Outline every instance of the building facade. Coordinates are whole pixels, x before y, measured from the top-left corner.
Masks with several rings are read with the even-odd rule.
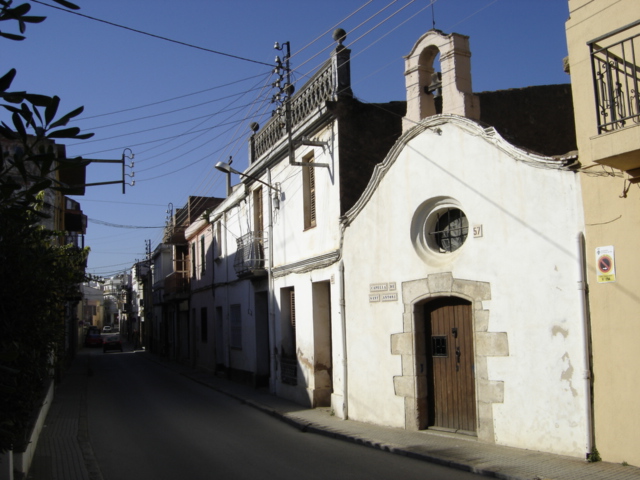
[[[400,133],[404,106],[402,102],[380,105],[366,105],[353,98],[350,83],[350,52],[342,43],[344,36],[337,35],[338,43],[330,58],[305,85],[276,111],[275,116],[261,128],[256,124],[250,140],[249,166],[240,176],[241,182],[209,217],[215,232],[222,231],[220,267],[215,273],[216,316],[225,329],[225,361],[232,371],[242,370],[258,385],[268,385],[273,393],[309,406],[331,406],[337,416],[347,416],[344,407],[344,311],[341,286],[341,240],[339,218],[353,205],[364,189],[376,163],[380,162]]]
[[[585,353],[586,325],[583,293],[579,288],[581,277],[583,217],[575,154],[557,157],[535,154],[504,139],[496,127],[486,123],[483,107],[497,101],[486,95],[475,97],[471,91],[468,37],[431,31],[421,38],[406,58],[407,110],[403,135],[376,170],[365,193],[343,219],[344,237],[345,293],[347,317],[348,379],[348,412],[351,419],[410,429],[432,429],[473,435],[486,442],[585,458],[590,453],[588,359]],[[441,113],[437,113],[433,92],[416,88],[432,78],[435,54],[440,53],[442,78]],[[516,102],[508,116],[532,117],[535,113],[518,109]],[[517,135],[517,125],[511,125],[512,140],[528,143]],[[548,109],[546,116],[556,115],[556,109]]]
[[[570,17],[566,24],[570,71],[574,102],[579,155],[583,167],[582,184],[585,218],[587,276],[592,348],[594,424],[595,444],[604,461],[625,462],[640,466],[640,416],[637,412],[636,403],[640,389],[634,373],[640,364],[638,311],[640,307],[640,256],[637,246],[637,236],[640,226],[640,189],[640,73],[640,4],[633,0],[610,1],[604,0],[569,0]]]

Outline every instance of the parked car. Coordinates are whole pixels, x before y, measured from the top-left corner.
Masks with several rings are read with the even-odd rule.
[[[87,334],[85,338],[85,347],[99,347],[103,345],[103,338],[99,331],[91,330]]]
[[[120,335],[109,335],[104,337],[103,338],[103,352],[105,353],[109,350],[119,350],[121,353],[123,350],[123,348],[121,340]]]
[[[110,326],[104,326],[102,332],[103,333],[110,333],[112,329],[112,327]]]

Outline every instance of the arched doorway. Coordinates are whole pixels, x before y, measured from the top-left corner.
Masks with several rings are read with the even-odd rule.
[[[427,370],[427,395],[426,424],[428,428],[438,428],[450,431],[476,433],[476,410],[474,352],[474,335],[471,303],[464,299],[453,297],[441,297],[424,304],[424,336]]]

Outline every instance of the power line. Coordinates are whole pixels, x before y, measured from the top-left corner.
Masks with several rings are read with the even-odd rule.
[[[109,200],[95,200],[87,199],[83,198],[81,202],[81,203],[90,202],[107,203],[131,205],[151,206],[155,206],[164,207],[167,205],[161,204],[142,203],[128,202],[124,202]]]
[[[236,143],[241,141],[242,139],[237,135],[233,135],[232,138],[229,139],[229,143],[216,152],[217,153],[224,149],[231,147],[232,143]],[[379,31],[379,27],[380,27],[382,23],[384,23],[390,19],[390,17],[388,17],[382,22],[381,22],[373,28],[368,31],[363,35],[361,35],[357,40],[356,38],[356,42],[360,40],[362,40],[363,37],[370,34],[373,30]],[[208,157],[204,157],[199,160],[188,165],[184,168],[187,168],[206,159]],[[254,104],[256,106],[256,110],[260,111],[259,110],[261,109],[256,105],[260,102],[256,101],[255,103],[251,105],[253,109]],[[370,45],[366,47],[365,46],[365,50],[369,48],[374,44],[376,43],[381,39],[377,39],[379,40],[376,40]],[[399,27],[396,27],[382,37],[380,38],[383,38],[388,35]],[[483,7],[483,9],[486,8],[497,1],[498,0],[494,0],[493,2]],[[169,175],[178,171],[179,170],[162,175],[159,176],[161,177],[165,177],[163,176]],[[219,176],[214,179],[212,179],[213,182],[217,182],[218,181],[220,177]],[[237,122],[238,127],[239,129],[242,124],[242,121]],[[474,12],[474,14],[468,17],[461,21],[465,21],[472,16],[476,14]],[[401,25],[405,23],[406,23],[406,21],[410,20],[414,17],[413,16],[407,20],[404,21]],[[205,133],[200,134],[203,135],[209,130],[200,130]],[[153,177],[155,178],[145,179],[148,180],[152,180],[160,177]],[[226,133],[226,131],[221,134],[216,136],[216,138],[225,133]],[[203,178],[202,174],[201,176],[200,174],[198,178]],[[162,235],[162,233],[158,231],[158,235]],[[162,228],[160,227],[148,227],[151,228]],[[425,9],[421,9],[419,13],[423,11]],[[381,11],[379,11],[376,15],[379,15]],[[375,16],[366,21],[368,21],[375,17],[376,16],[374,15]],[[263,98],[263,104],[266,98]],[[413,3],[414,0],[408,3]],[[306,48],[310,45],[308,45],[303,48]],[[202,183],[203,183],[202,181],[200,187],[202,187]],[[314,39],[314,42],[310,42],[313,43],[316,41]],[[128,110],[124,110],[122,112],[126,111]],[[192,140],[194,139],[190,140],[188,141],[194,141]],[[209,140],[211,141],[215,140],[214,138],[213,140]],[[169,162],[165,162],[163,164],[167,163]],[[175,97],[178,98],[182,98],[180,97]],[[163,103],[161,102],[156,102],[159,103]],[[265,114],[263,113],[263,115],[267,115]],[[157,165],[155,166],[159,166],[161,165]],[[237,216],[237,212],[235,212],[236,214]],[[430,3],[428,6],[431,5]],[[402,8],[406,8],[406,5],[405,7]],[[249,115],[246,116],[249,117]],[[156,236],[156,234],[153,235]],[[394,3],[396,2],[391,2]],[[360,26],[362,25],[361,23]],[[329,48],[331,47],[326,47]],[[316,56],[312,57],[313,58]],[[305,62],[306,63],[309,61]],[[175,138],[177,137],[172,137]],[[208,173],[207,176],[209,175]],[[402,10],[401,8],[400,10]],[[478,13],[477,11],[476,13]],[[347,18],[349,18],[348,16]],[[356,54],[355,56],[357,56]],[[153,105],[152,103],[151,105]],[[231,130],[230,128],[229,130]],[[172,141],[171,139],[170,141]],[[208,141],[207,143],[209,143]],[[202,146],[204,146],[203,144]],[[156,148],[155,146],[154,148]],[[198,146],[197,148],[199,148]],[[191,151],[193,151],[192,149]],[[326,48],[325,49],[326,51]],[[257,115],[257,112],[256,113]]]
[[[116,228],[135,229],[149,229],[166,228],[163,226],[138,226],[126,225],[116,224],[96,219],[88,218],[89,221],[93,223],[99,224]]]
[[[117,126],[138,121],[145,120],[171,114],[178,112],[203,106],[207,104],[214,103],[231,97],[243,95],[244,92],[239,93],[211,100],[197,104],[151,115],[145,116],[105,125],[92,127],[83,127],[84,130],[95,130]],[[152,130],[156,128],[162,128],[165,126],[173,126],[178,124],[196,120],[206,117],[210,117],[217,114],[237,109],[240,109],[251,105],[252,104],[247,104],[227,109],[220,110],[214,114],[209,114],[205,115],[158,127],[154,127]],[[132,132],[135,133],[142,133],[148,130],[144,130],[140,132]]]
[[[242,57],[194,45],[164,37],[121,25],[108,21],[89,16],[75,11],[67,10],[63,8],[47,4],[38,0],[30,0],[33,2],[71,14],[102,23],[130,31],[162,40],[181,45],[200,50],[244,61],[272,67],[274,65],[263,62]]]
[[[82,121],[126,112],[136,110],[169,102],[196,95],[217,89],[233,85],[259,77],[266,75],[262,73],[257,75],[252,76],[224,84],[219,85],[206,89],[186,94],[138,106],[111,112],[90,116],[84,116],[80,119],[74,119],[74,121],[82,120]]]

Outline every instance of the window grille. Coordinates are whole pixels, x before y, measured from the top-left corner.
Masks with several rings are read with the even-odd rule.
[[[431,339],[432,343],[432,347],[431,352],[433,357],[448,357],[447,344],[447,336],[432,336]]]
[[[442,253],[450,253],[460,248],[467,238],[468,232],[468,221],[466,215],[459,209],[455,208],[451,208],[437,214],[437,219],[434,226],[434,231],[429,233]]]

